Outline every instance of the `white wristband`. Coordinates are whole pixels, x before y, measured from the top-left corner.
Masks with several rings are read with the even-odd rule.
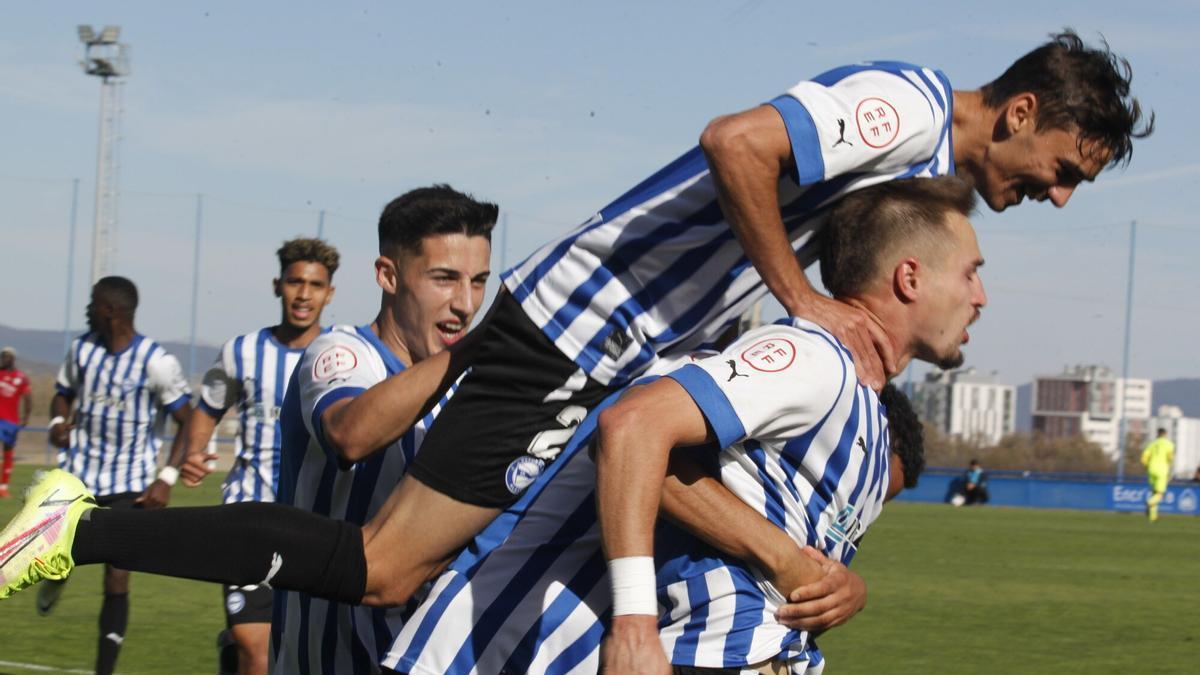
[[[157,477],[157,479],[165,483],[169,486],[174,486],[177,481],[179,476],[179,471],[177,467],[167,466],[161,469]]]
[[[47,427],[48,431],[52,431],[55,427],[65,422],[66,421],[65,417],[61,416],[56,416],[50,420]]]
[[[656,591],[656,577],[653,556],[633,556],[614,559],[609,561],[609,567],[613,599],[613,617],[632,614],[658,616],[658,609]]]

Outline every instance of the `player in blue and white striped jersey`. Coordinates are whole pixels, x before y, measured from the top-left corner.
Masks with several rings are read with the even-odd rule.
[[[849,561],[862,531],[876,518],[887,493],[889,448],[876,393],[858,383],[855,365],[841,344],[815,325],[793,319],[793,329],[768,328],[745,336],[718,358],[680,369],[668,377],[632,391],[599,418],[597,488],[602,536],[614,590],[612,627],[603,655],[611,673],[667,670],[663,651],[646,643],[659,624],[654,567],[654,520],[670,448],[716,441],[720,449],[720,478],[727,487],[800,543],[815,546],[833,558]],[[821,270],[825,286],[834,296],[865,311],[885,332],[904,365],[914,357],[948,367],[960,365],[968,328],[987,301],[977,270],[983,261],[968,216],[974,203],[968,186],[953,178],[893,182],[847,198],[836,207],[839,226],[827,232]],[[735,600],[750,585],[717,586],[702,565],[687,564],[686,582],[668,590],[668,626],[663,630],[673,664],[707,667],[751,667],[773,659],[799,669],[810,664],[804,637],[773,626],[768,618],[782,598],[766,583],[760,584],[766,607],[748,613],[761,620],[745,625],[746,614]],[[719,605],[708,599],[713,593],[734,598]]]
[[[198,486],[216,456],[207,454],[207,448],[219,421],[230,408],[237,410],[238,422],[234,462],[222,486],[224,503],[275,500],[279,480],[280,412],[289,380],[306,347],[321,332],[320,315],[335,294],[332,279],[340,260],[336,249],[322,240],[301,237],[285,242],[276,252],[279,263],[279,277],[273,280],[273,290],[282,307],[279,324],[229,339],[222,347],[213,367],[205,374],[197,403],[197,412],[192,415],[186,429],[188,461],[180,470],[186,486]],[[222,653],[222,661],[227,666],[236,661],[240,675],[263,675],[267,672],[272,598],[270,588],[253,586],[224,586],[224,609],[231,640],[230,653]]]
[[[605,434],[598,446],[599,458],[622,451],[651,473],[660,459],[665,467],[664,433],[672,444],[695,444],[699,439],[674,439],[680,416],[702,438],[711,425],[725,451],[711,456],[725,485],[797,544],[812,546],[831,558],[848,562],[864,528],[877,516],[897,465],[890,463],[887,426],[875,394],[858,383],[853,362],[834,337],[810,323],[794,319],[787,326],[764,326],[718,356],[687,365],[662,380],[631,389],[614,407],[600,414]],[[560,461],[455,561],[408,624],[387,664],[402,672],[593,672],[599,663],[599,640],[611,607],[592,491],[596,471],[576,436]],[[837,296],[873,312],[903,356],[944,361],[960,357],[957,340],[985,300],[974,270],[981,261],[966,214],[971,205],[969,188],[954,179],[898,182],[866,191],[840,204],[830,216],[846,236],[830,238],[822,276]],[[657,538],[658,575],[649,567],[649,629],[657,616],[672,662],[680,666],[740,668],[779,658],[796,671],[821,662],[803,630],[792,630],[774,617],[782,599],[772,579],[693,540],[660,531]],[[888,282],[902,270],[920,268],[921,297],[897,298]],[[636,479],[622,489],[621,505],[637,504]],[[920,463],[905,462],[906,477],[915,481]],[[919,453],[919,441],[900,446],[901,455]],[[580,427],[580,436],[590,435],[595,413]],[[820,575],[819,565],[809,559],[808,580]],[[707,510],[728,518],[725,508]],[[710,531],[704,539],[722,544]]]
[[[394,200],[380,217],[381,310],[373,324],[357,327],[339,326],[316,338],[305,352],[282,410],[284,431],[280,502],[362,526],[378,513],[403,478],[427,431],[446,399],[442,399],[408,431],[365,458],[350,463],[337,445],[345,425],[356,423],[346,415],[371,409],[369,391],[416,363],[445,350],[451,342],[440,328],[450,323],[467,328],[478,310],[489,271],[490,232],[496,220],[497,208],[442,186],[413,191]],[[274,673],[378,673],[380,659],[401,627],[411,607],[377,608],[338,603],[297,592],[276,592]],[[377,426],[387,407],[374,409],[372,425]],[[357,401],[359,410],[347,409]]]
[[[367,594],[394,593],[387,599],[399,603],[415,578],[460,547],[492,517],[512,503],[529,481],[554,460],[560,446],[542,447],[547,438],[565,434],[611,390],[632,380],[659,356],[696,348],[714,339],[769,288],[788,313],[828,328],[855,356],[859,377],[877,387],[895,367],[892,349],[878,327],[860,310],[829,300],[811,288],[801,267],[814,259],[828,206],[846,194],[899,178],[961,173],[970,177],[991,208],[1002,209],[1027,195],[1065,205],[1077,184],[1128,156],[1132,137],[1144,135],[1138,107],[1128,96],[1128,74],[1109,51],[1090,49],[1068,32],[1021,59],[1001,77],[977,91],[953,91],[944,75],[927,68],[895,62],[877,62],[837,69],[796,85],[766,105],[715,120],[701,136],[700,145],[626,193],[575,230],[545,246],[508,273],[496,309],[479,329],[481,343],[470,372],[430,433],[410,472],[419,485],[405,498],[413,513],[425,512],[449,498],[462,505],[448,519],[457,529],[427,533],[419,521],[393,520],[383,531],[396,554],[368,557],[368,567],[380,569]],[[530,354],[514,354],[512,343],[533,346]]]
[[[182,434],[176,434],[167,468],[157,471],[160,437],[167,414],[182,426],[190,416],[189,388],[178,361],[152,339],[136,332],[134,322],[138,301],[137,287],[125,277],[109,276],[95,283],[87,310],[89,332],[72,341],[56,381],[57,392],[51,402],[50,439],[59,448],[58,465],[79,478],[95,495],[100,506],[122,508],[166,506],[183,454]],[[128,621],[128,572],[106,565],[96,673],[113,672]],[[39,592],[39,611],[49,612],[62,589],[61,583],[44,583]]]

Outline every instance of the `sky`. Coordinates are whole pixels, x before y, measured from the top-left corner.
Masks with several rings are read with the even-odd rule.
[[[1200,2],[1163,0],[1152,10],[1129,2],[1016,2],[986,6],[948,1],[827,3],[773,0],[659,2],[610,0],[603,3],[385,2],[18,3],[0,26],[0,219],[5,271],[0,291],[0,323],[21,328],[80,329],[88,285],[100,85],[81,71],[76,24],[118,24],[130,49],[132,72],[124,86],[117,272],[136,280],[143,294],[137,327],[154,338],[187,340],[191,329],[194,227],[201,227],[196,335],[208,345],[277,321],[279,309],[269,287],[278,270],[273,251],[288,237],[322,231],[344,254],[327,323],[367,323],[375,316],[379,296],[372,277],[377,213],[388,200],[411,188],[442,181],[502,206],[492,264],[495,274],[590,215],[693,145],[709,119],[756,105],[829,68],[869,59],[903,60],[943,70],[957,89],[976,89],[1055,31],[1070,25],[1091,43],[1103,37],[1133,64],[1133,93],[1158,116],[1155,135],[1136,144],[1132,162],[1079,189],[1065,210],[1033,203],[974,217],[986,263],[982,275],[990,300],[967,348],[967,364],[1014,385],[1077,363],[1122,368],[1131,222],[1137,222],[1129,375],[1159,379],[1200,376],[1195,344],[1200,328],[1200,276],[1193,261],[1200,246],[1200,108],[1193,70],[1200,61]],[[66,305],[73,181],[79,181],[71,306]]]

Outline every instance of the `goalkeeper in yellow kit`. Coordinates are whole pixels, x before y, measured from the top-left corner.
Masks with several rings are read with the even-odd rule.
[[[1150,521],[1156,521],[1158,517],[1158,505],[1161,501],[1168,485],[1175,448],[1174,443],[1167,438],[1167,431],[1159,427],[1156,439],[1146,446],[1141,455],[1141,464],[1146,467],[1150,493],[1146,500],[1148,517]]]

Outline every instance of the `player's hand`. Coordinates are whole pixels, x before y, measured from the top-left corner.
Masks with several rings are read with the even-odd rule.
[[[51,444],[60,449],[65,449],[69,447],[70,443],[70,434],[74,427],[73,422],[61,422],[50,429],[48,434]]]
[[[162,480],[156,480],[135,500],[135,504],[148,509],[165,507],[169,503],[171,487]]]
[[[671,669],[659,640],[657,625],[657,617],[650,615],[641,615],[632,614],[613,617],[610,631],[602,646],[601,661],[602,671],[608,675],[624,675],[628,674],[651,675],[670,675]]]
[[[789,595],[789,603],[780,607],[775,617],[787,627],[818,633],[845,623],[866,605],[867,591],[865,581],[840,562],[831,560],[811,546],[805,546],[802,552],[819,563],[824,573],[820,580],[793,590]]]
[[[881,390],[887,380],[896,373],[896,361],[889,339],[879,324],[870,318],[866,312],[854,306],[814,293],[806,305],[787,309],[793,315],[816,323],[834,335],[851,353],[860,382],[876,391]]]
[[[205,477],[211,473],[216,464],[218,457],[216,453],[198,452],[188,454],[185,462],[180,468],[180,477],[184,485],[190,488],[198,487],[203,481]]]

